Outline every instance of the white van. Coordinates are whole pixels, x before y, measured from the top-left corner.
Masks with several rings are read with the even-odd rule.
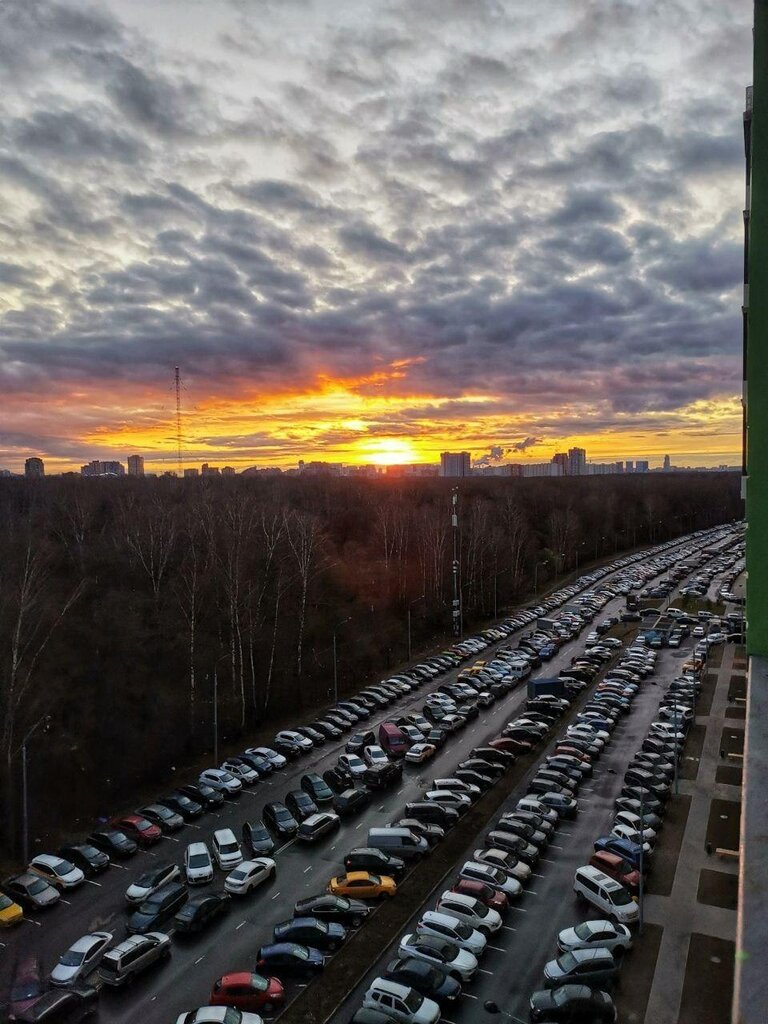
[[[597,908],[603,915],[623,924],[628,925],[636,923],[639,918],[639,907],[625,887],[593,866],[587,865],[576,869],[574,880],[574,892],[577,898],[585,900]]]

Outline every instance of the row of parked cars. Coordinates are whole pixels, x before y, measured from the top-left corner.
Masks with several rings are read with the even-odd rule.
[[[83,842],[64,846],[58,856],[42,855],[30,867],[33,885],[39,877],[44,886],[49,884],[44,874],[48,872],[55,898],[61,889],[76,887],[84,880],[77,875],[95,874],[109,867],[110,860],[131,856],[139,846],[152,846],[164,833],[176,831],[202,814],[219,806],[225,798],[231,798],[244,784],[249,785],[284,766],[292,756],[298,756],[298,743],[291,752],[285,744],[286,736],[278,741],[284,751],[268,747],[249,748],[235,758],[230,758],[218,769],[210,769],[203,773],[195,784],[180,788],[156,803],[140,809],[136,814],[123,816],[96,830]],[[216,830],[212,842],[213,853],[202,843],[189,845],[183,862],[187,885],[194,885],[203,880],[210,880],[213,864],[223,869],[230,866],[223,893],[205,893],[188,900],[185,885],[176,880],[166,880],[167,884],[180,886],[179,904],[174,913],[167,917],[169,907],[159,908],[180,932],[185,929],[183,918],[187,919],[190,930],[203,926],[218,914],[226,911],[230,897],[253,888],[274,875],[274,861],[265,864],[251,859],[233,867],[220,858],[219,854],[236,839],[230,830]],[[118,967],[111,975],[113,984],[121,984],[145,965],[170,954],[170,939],[165,932],[152,930],[152,918],[146,923],[141,923],[135,933],[117,947],[108,948],[113,937],[107,933],[93,933],[74,944],[61,959],[80,960],[71,966],[78,975],[86,975],[99,964],[99,974],[106,978],[110,976],[111,963]],[[491,693],[491,701],[500,695],[499,684],[514,685],[521,662],[530,666],[541,653],[541,647],[566,638],[570,629],[578,628],[588,616],[566,612],[554,631],[546,631],[546,636],[535,633],[528,637],[522,654],[504,650],[495,663],[481,664],[465,672],[463,683],[477,695]],[[583,600],[574,588],[568,588],[543,605],[525,612],[482,637],[464,641],[461,650],[453,650],[454,659],[445,654],[441,668],[455,667],[455,658],[480,653],[488,643],[504,638],[513,630],[555,609],[567,599]],[[444,805],[440,796],[436,799],[425,794],[426,800],[414,802],[427,805],[427,810],[412,807],[395,827],[411,828],[433,843],[442,827],[434,822],[406,816],[412,811],[428,817],[440,815],[444,825],[450,820],[452,795]],[[357,723],[351,719],[356,715],[355,709],[371,711],[413,690],[413,678],[408,681],[394,679],[369,692],[372,709],[353,701],[340,721],[346,729],[366,721],[364,713],[357,716]],[[308,841],[313,841],[338,825],[336,810],[325,810],[315,807],[309,815],[302,816],[298,809],[290,809],[298,825],[297,834]],[[399,726],[411,728],[422,734],[408,737],[413,741],[408,749],[430,746],[428,738],[444,743],[446,730],[438,730],[443,735],[435,735],[436,726],[420,716],[420,721],[400,721]],[[274,846],[274,838],[263,822],[251,823],[244,824],[244,842],[248,856],[253,856],[261,843]],[[525,742],[515,743],[511,750],[506,737],[500,737],[487,750],[502,755],[526,748]],[[382,755],[392,762],[381,747],[378,751],[363,751],[368,755],[367,768],[382,767]],[[591,609],[587,598],[584,610],[595,614],[602,601],[610,600],[611,593],[603,591],[593,596]],[[318,803],[312,786],[325,782],[316,775],[309,789],[304,784],[312,772],[302,778],[302,793]],[[9,910],[11,919],[18,919],[21,911],[10,897],[6,897],[7,906],[0,906],[0,914]],[[228,994],[227,978],[215,982],[224,1000]],[[487,768],[487,764],[464,765],[463,771],[482,775],[477,768]],[[328,893],[328,898],[341,899],[349,898],[339,893]],[[29,902],[29,908],[46,905],[44,900]],[[421,683],[435,675],[422,673]],[[459,775],[458,780],[471,786],[477,783],[462,779]],[[462,879],[467,884],[475,884],[476,879]],[[60,964],[62,978],[68,965]],[[240,785],[232,786],[227,773]],[[441,794],[444,790],[433,788],[430,793]],[[159,881],[162,871],[152,872]],[[316,743],[309,737],[311,745],[303,749],[311,749]],[[279,826],[271,830],[279,837]],[[331,793],[332,801],[342,794]],[[216,835],[221,832],[229,832],[229,836]],[[580,584],[594,580],[585,578]],[[45,888],[37,893],[45,896]],[[486,778],[492,780],[493,770]]]

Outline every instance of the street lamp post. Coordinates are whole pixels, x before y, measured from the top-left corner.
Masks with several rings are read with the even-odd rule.
[[[580,549],[586,545],[586,541],[582,541],[580,544],[576,545],[575,550],[575,572],[578,573],[579,565],[579,555]]]
[[[345,624],[350,621],[351,617],[347,617],[335,626],[333,632],[333,672],[334,694],[334,705],[338,700],[338,673],[337,650],[337,631]]]
[[[21,746],[22,764],[22,848],[23,860],[26,865],[29,861],[29,824],[28,801],[28,762],[27,745],[29,740],[42,724],[47,729],[50,723],[50,716],[44,715],[30,728],[23,738]]]
[[[425,594],[423,594],[410,602],[409,603],[407,609],[407,638],[408,660],[410,661],[412,657],[412,645],[411,622],[411,607],[424,599]]]
[[[535,564],[534,575],[534,595],[538,595],[538,571],[539,567],[549,564],[547,560],[543,560]]]

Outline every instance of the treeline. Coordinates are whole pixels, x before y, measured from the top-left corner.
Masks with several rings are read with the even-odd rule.
[[[332,699],[335,663],[340,693],[357,687],[407,659],[409,613],[414,649],[450,636],[454,539],[451,518],[451,486],[459,482],[458,546],[463,622],[467,629],[510,603],[558,573],[635,546],[656,542],[741,516],[738,476],[712,473],[552,480],[489,479],[400,481],[308,478],[158,479],[0,479],[0,725],[6,846],[15,846],[19,830],[20,747],[41,716],[51,716],[29,739],[31,832],[103,813],[129,802],[137,787],[210,747],[216,691],[221,736],[251,735],[262,722],[285,720]]]

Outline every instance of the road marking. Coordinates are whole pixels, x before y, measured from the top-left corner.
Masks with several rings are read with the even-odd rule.
[[[312,865],[306,867],[303,872],[304,873],[306,874],[308,871],[312,870]]]
[[[485,948],[490,949],[503,953],[508,952],[503,948],[487,944]]]
[[[530,890],[526,890],[526,893],[533,895],[539,895],[538,891],[532,890],[528,889]]]
[[[491,976],[495,973],[484,969],[478,968],[478,973],[482,973]]]
[[[356,830],[360,829],[364,823],[363,824],[362,822],[355,826],[355,828]]]
[[[204,958],[205,955],[203,955],[194,961],[195,966],[196,965],[199,964]]]
[[[237,925],[235,930],[238,930],[244,926],[247,922],[248,921],[244,920],[238,925]]]
[[[564,850],[564,847],[553,844],[550,844],[550,849],[555,849],[560,851]]]
[[[201,830],[202,826],[195,824],[190,822],[189,824],[188,822],[188,827],[195,828],[193,829]]]
[[[86,883],[98,887],[102,887],[102,884],[89,879],[85,879]]]
[[[502,925],[502,930],[503,930],[514,933],[518,930],[510,926]]]
[[[151,856],[153,857],[157,857],[159,855],[155,852],[147,850],[146,853]]]
[[[22,918],[23,922],[34,925],[38,927],[42,927],[41,922],[27,917]]]
[[[280,892],[276,892],[271,898],[273,900],[277,899],[279,897],[281,893]]]
[[[398,790],[396,795],[400,795],[403,791],[404,787],[400,787],[402,788]]]
[[[174,837],[170,836],[165,836],[165,838],[178,844],[180,840]]]
[[[62,898],[61,897],[60,902],[66,905],[70,905],[71,907],[71,901],[66,900]]]
[[[275,855],[279,854],[292,845],[295,841],[293,838],[280,847],[275,851]]]
[[[526,913],[528,912],[526,909],[519,907],[514,906],[510,908],[511,910],[518,912]]]
[[[376,809],[380,812],[384,810],[385,805],[382,805]]]
[[[463,993],[464,998],[468,998],[473,1000],[477,1000],[480,998],[479,997],[466,992]]]
[[[127,870],[127,868],[123,865],[118,864],[111,861],[110,866],[112,867],[121,870]]]
[[[565,832],[558,830],[558,835],[565,836],[570,836],[573,834],[569,832]]]

